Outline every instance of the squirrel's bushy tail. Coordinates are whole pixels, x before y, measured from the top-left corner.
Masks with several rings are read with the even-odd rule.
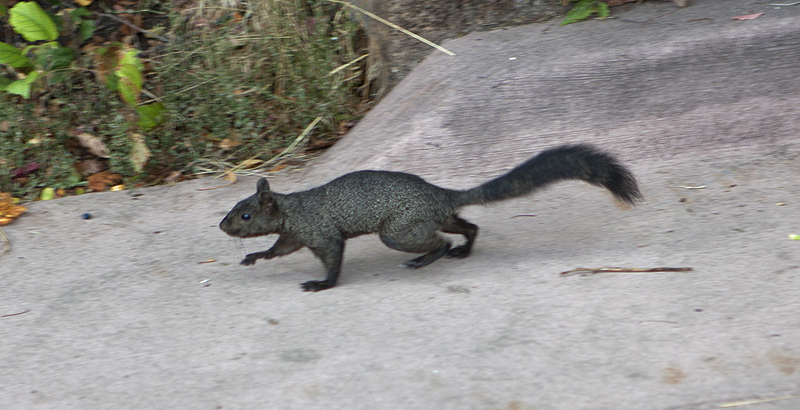
[[[544,151],[508,172],[475,188],[460,192],[459,205],[484,204],[526,195],[554,182],[571,179],[583,180],[591,184],[607,188],[618,199],[631,204],[642,198],[635,179],[631,172],[610,155],[587,145],[567,145]]]

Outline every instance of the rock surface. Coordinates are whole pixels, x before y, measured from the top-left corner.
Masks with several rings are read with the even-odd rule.
[[[443,40],[456,38],[474,31],[481,31],[547,20],[564,13],[569,7],[562,4],[561,0],[354,0],[353,4],[398,26],[437,44]],[[367,33],[368,41],[370,76],[374,78],[371,87],[372,93],[382,96],[387,91],[393,87],[419,63],[433,48],[379,21],[361,13],[353,13],[361,22]]]

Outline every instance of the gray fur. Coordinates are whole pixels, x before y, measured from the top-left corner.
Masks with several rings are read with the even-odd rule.
[[[384,171],[359,171],[347,174],[319,187],[286,195],[272,192],[265,178],[258,181],[256,194],[238,203],[220,223],[220,228],[231,236],[252,237],[278,233],[279,238],[270,250],[247,255],[241,264],[252,265],[258,259],[269,259],[294,252],[305,246],[321,259],[328,274],[324,281],[307,281],[301,285],[305,291],[318,291],[335,286],[339,274],[346,239],[369,233],[378,233],[382,241],[392,249],[424,255],[406,262],[405,266],[412,268],[426,266],[442,256],[462,258],[468,256],[479,228],[456,215],[459,208],[467,205],[482,204],[523,196],[554,182],[569,179],[578,179],[609,189],[618,199],[632,204],[641,197],[634,176],[610,155],[585,145],[573,145],[546,150],[502,176],[469,190],[459,191],[437,187],[412,174]],[[465,235],[466,243],[455,248],[439,232]]]

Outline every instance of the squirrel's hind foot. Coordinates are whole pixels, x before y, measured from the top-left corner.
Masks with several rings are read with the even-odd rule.
[[[323,281],[308,281],[301,284],[303,291],[310,292],[316,292],[334,287],[334,285],[324,279]]]
[[[461,245],[448,250],[445,256],[448,258],[456,258],[461,259],[465,258],[470,255],[471,250],[465,245]]]

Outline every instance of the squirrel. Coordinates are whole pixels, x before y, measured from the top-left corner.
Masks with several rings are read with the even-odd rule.
[[[468,205],[485,204],[522,196],[555,182],[570,179],[582,180],[594,185],[607,188],[618,200],[634,205],[642,197],[632,173],[609,154],[588,145],[567,145],[545,150],[503,175],[471,189],[455,190],[438,187],[413,174],[398,172],[365,170],[348,173],[314,189],[287,194],[272,192],[265,177],[258,180],[255,194],[237,203],[218,225],[229,236],[247,238],[279,233],[278,239],[269,250],[249,254],[239,263],[252,266],[258,259],[268,259],[289,254],[307,246],[322,262],[327,272],[327,279],[307,281],[301,284],[303,291],[321,291],[335,286],[340,273],[346,239],[377,232],[382,242],[392,249],[423,255],[405,262],[403,266],[416,269],[426,266],[443,256],[450,258],[465,258],[470,254],[478,232],[477,226],[459,217],[458,209]],[[463,245],[455,246],[438,232],[463,235],[467,240]]]

